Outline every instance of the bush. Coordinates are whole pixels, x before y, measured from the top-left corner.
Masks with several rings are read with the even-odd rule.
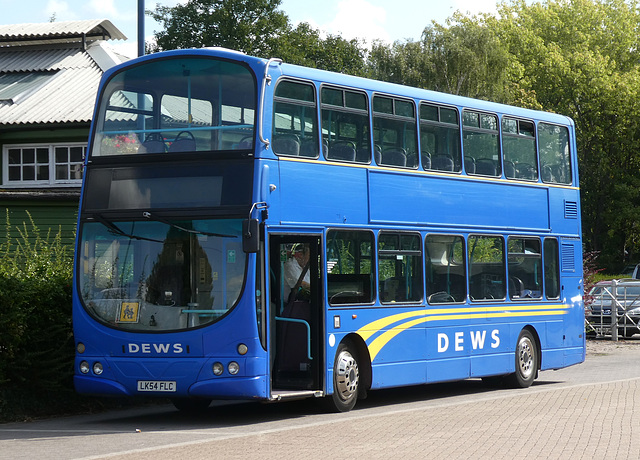
[[[62,245],[60,231],[52,238],[49,231],[44,238],[30,216],[30,224],[24,223],[15,230],[19,236],[14,241],[10,236],[11,227],[7,212],[7,238],[0,248],[0,367],[0,419],[8,420],[25,405],[22,401],[39,397],[50,398],[53,392],[71,393],[74,350],[71,321],[72,248]]]

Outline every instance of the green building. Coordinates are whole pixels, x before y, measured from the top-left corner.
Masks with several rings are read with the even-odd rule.
[[[12,230],[26,222],[30,230],[29,214],[44,237],[49,230],[53,236],[61,228],[64,241],[71,244],[74,237],[84,158],[91,119],[99,82],[103,71],[127,59],[113,52],[105,43],[110,39],[127,39],[109,20],[86,20],[35,24],[0,25],[0,150],[2,154],[0,189],[0,245],[7,239],[6,216],[8,212]]]

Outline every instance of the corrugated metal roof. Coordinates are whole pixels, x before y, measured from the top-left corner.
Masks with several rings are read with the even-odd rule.
[[[0,106],[0,124],[7,125],[82,122],[90,122],[98,86],[102,73],[100,69],[95,64],[89,67],[78,69],[69,69],[60,71],[43,86],[26,98],[18,103]]]
[[[0,73],[19,72],[47,71],[86,67],[88,56],[84,51],[78,48],[74,49],[54,49],[26,50],[23,48],[0,48]]]
[[[128,38],[107,19],[95,20],[69,21],[47,23],[36,23],[5,25],[0,25],[0,47],[22,46],[35,43],[46,44],[76,42],[80,41],[83,34],[88,42],[97,40],[116,39],[126,40]]]
[[[34,124],[73,123],[87,123],[91,120],[98,87],[103,71],[89,53],[78,48],[72,49],[61,49],[55,47],[49,50],[37,49],[0,49],[0,75],[26,75],[30,73],[43,72],[50,74],[49,78],[40,80],[41,85],[36,88],[24,87],[24,91],[0,103],[0,126]],[[103,47],[104,43],[98,42],[91,47]]]

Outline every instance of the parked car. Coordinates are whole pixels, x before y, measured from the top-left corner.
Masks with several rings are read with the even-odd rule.
[[[613,286],[613,280],[597,282],[585,297],[585,316],[588,324],[587,328],[599,335],[611,334],[611,327],[612,311],[615,307],[617,318],[618,334],[628,337],[640,332],[640,280],[632,279],[622,279],[616,281],[615,292]]]
[[[624,269],[622,273],[625,277],[636,279],[640,279],[640,264],[634,264],[630,265],[627,265]]]

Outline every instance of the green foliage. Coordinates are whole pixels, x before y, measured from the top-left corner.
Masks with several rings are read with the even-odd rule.
[[[74,355],[71,324],[71,284],[72,264],[71,249],[61,243],[60,231],[53,238],[48,234],[43,237],[32,219],[29,226],[26,222],[16,229],[20,236],[14,241],[8,238],[0,248],[2,259],[0,263],[0,350],[0,413],[7,418],[15,408],[12,404],[15,398],[21,399],[20,395],[50,395],[52,391],[70,392],[72,388],[71,380]],[[7,212],[7,234],[11,228]]]
[[[366,51],[362,43],[355,39],[347,40],[338,35],[329,35],[323,38],[320,30],[314,28],[307,23],[301,23],[295,28],[288,28],[287,32],[283,34],[275,50],[275,55],[281,58],[286,62],[309,67],[361,76],[365,74],[365,63]]]
[[[270,58],[281,35],[288,29],[288,17],[277,9],[282,0],[189,0],[188,2],[171,7],[157,5],[155,10],[146,12],[153,18],[164,25],[165,29],[155,33],[156,45],[151,47],[153,52],[174,49],[216,46],[229,48],[252,55]]]

